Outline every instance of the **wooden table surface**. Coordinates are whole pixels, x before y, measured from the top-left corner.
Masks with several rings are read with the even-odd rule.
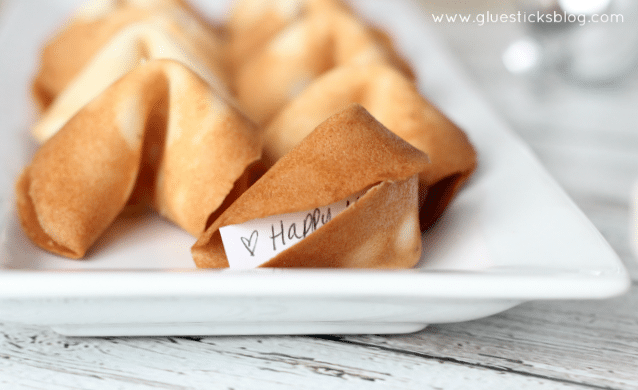
[[[526,303],[497,315],[465,323],[433,325],[416,334],[383,336],[210,337],[98,338],[67,338],[44,328],[5,323],[0,325],[0,389],[241,389],[264,388],[317,389],[333,388],[488,389],[637,389],[638,381],[638,263],[630,247],[638,238],[629,234],[632,185],[638,180],[638,82],[635,74],[612,87],[594,88],[575,86],[554,77],[550,81],[509,75],[500,64],[500,53],[517,34],[522,34],[520,25],[496,25],[481,29],[475,26],[447,24],[435,26],[495,108],[532,147],[549,170],[612,245],[631,272],[633,283],[627,295],[603,301],[550,301]]]

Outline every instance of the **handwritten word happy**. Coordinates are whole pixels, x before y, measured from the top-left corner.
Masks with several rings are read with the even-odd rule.
[[[303,221],[303,227],[297,228],[297,222],[291,222],[287,229],[287,236],[289,241],[294,240],[297,242],[305,238],[309,234],[313,232],[326,223],[331,220],[331,214],[332,212],[331,207],[327,207],[325,215],[319,208],[315,208],[313,212],[307,214]],[[279,221],[279,227],[278,225],[279,232],[275,234],[275,223],[271,227],[272,233],[270,237],[273,247],[273,251],[277,251],[277,247],[276,243],[278,238],[281,238],[281,245],[286,246],[284,221],[283,219]]]
[[[260,219],[253,220],[240,224],[226,226],[219,229],[228,261],[231,268],[245,269],[257,267],[293,245],[304,239],[330,221],[366,192],[362,191],[338,202],[311,210],[286,214],[276,215]]]

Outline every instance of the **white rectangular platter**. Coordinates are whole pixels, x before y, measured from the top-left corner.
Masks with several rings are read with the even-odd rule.
[[[56,1],[6,1],[0,17],[0,268],[0,321],[49,326],[61,334],[82,336],[365,333],[396,333],[416,331],[431,323],[466,321],[497,313],[526,301],[544,299],[601,299],[624,293],[630,284],[626,270],[606,241],[548,174],[527,147],[495,115],[429,29],[424,11],[413,2],[392,0],[356,1],[352,4],[371,22],[390,31],[402,52],[417,69],[421,91],[467,132],[479,154],[479,169],[434,228],[423,235],[423,256],[417,269],[390,271],[334,270],[195,270],[189,251],[195,239],[155,215],[119,219],[83,261],[63,259],[39,250],[22,234],[14,207],[13,182],[36,148],[27,130],[35,118],[28,93],[40,46],[80,3],[76,0]],[[228,1],[199,1],[202,11],[222,19]]]

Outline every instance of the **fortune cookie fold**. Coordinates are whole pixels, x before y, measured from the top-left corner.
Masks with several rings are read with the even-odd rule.
[[[72,258],[80,258],[117,216],[134,193],[147,198],[162,215],[196,236],[205,230],[207,219],[229,198],[233,198],[244,189],[250,165],[260,158],[262,145],[260,135],[255,125],[225,101],[202,79],[182,64],[171,60],[155,60],[139,66],[114,83],[84,107],[37,151],[31,163],[23,172],[16,187],[18,211],[25,232],[38,245],[47,250]]]
[[[334,67],[347,64],[388,63],[412,78],[412,74],[408,65],[399,57],[391,46],[391,41],[377,30],[370,28],[346,10],[336,7],[327,7],[308,13],[288,26],[264,45],[253,55],[238,66],[234,78],[234,91],[242,108],[250,118],[259,124],[265,124],[288,102],[293,99],[309,85],[318,76]]]
[[[418,221],[418,174],[429,165],[429,157],[388,130],[359,105],[352,105],[322,123],[298,145],[282,158],[213,222],[201,236],[192,248],[193,259],[199,268],[220,268],[229,266],[219,228],[265,217],[307,210],[331,204],[363,190],[368,190],[358,200],[313,233],[268,261],[261,267],[342,267],[365,268],[404,268],[414,266],[420,257],[421,242]]]
[[[194,56],[183,50],[184,45],[163,30],[148,24],[135,24],[126,28],[119,33],[96,54],[56,98],[43,113],[39,120],[33,126],[32,133],[38,141],[44,142],[54,134],[77,112],[114,82],[132,70],[144,61],[155,59],[172,59],[185,65],[203,79],[223,97],[227,100],[232,100],[225,84],[220,77],[201,62]]]
[[[110,58],[109,68],[102,66],[100,77],[92,79],[85,77],[81,84],[88,84],[84,87],[101,92],[94,84],[105,85],[104,77],[110,84],[141,61],[153,58],[169,58],[182,61],[193,68],[209,71],[226,83],[222,40],[214,27],[208,23],[182,0],[94,0],[77,12],[67,25],[43,47],[38,72],[33,83],[33,94],[42,109],[46,109],[56,98],[98,56]]]
[[[326,118],[353,103],[360,103],[382,124],[410,144],[428,155],[432,162],[419,175],[422,202],[421,213],[421,228],[426,229],[440,216],[454,194],[476,168],[476,153],[464,132],[460,129],[419,93],[415,84],[394,68],[383,64],[370,64],[336,67],[318,78],[294,100],[281,110],[266,127],[264,157],[268,164],[273,164],[287,153]]]
[[[229,39],[228,50],[227,52],[231,63],[236,66],[244,61],[258,50],[278,33],[290,24],[304,16],[319,11],[334,8],[348,9],[341,0],[237,0],[233,3],[226,26]]]

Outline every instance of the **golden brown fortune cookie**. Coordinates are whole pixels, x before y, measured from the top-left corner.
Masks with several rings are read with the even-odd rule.
[[[24,230],[35,243],[45,249],[72,258],[80,258],[120,213],[134,192],[144,193],[159,213],[196,236],[205,230],[208,217],[218,209],[232,192],[241,192],[249,165],[260,158],[262,145],[257,127],[225,101],[202,79],[180,63],[168,60],[154,60],[138,67],[116,82],[83,108],[39,149],[20,177],[16,186],[18,210]]]
[[[370,28],[352,14],[339,8],[326,8],[306,15],[284,29],[252,56],[239,66],[234,78],[234,90],[241,107],[251,119],[260,124],[265,124],[288,102],[293,99],[307,87],[312,81],[323,73],[337,66],[351,64],[388,63],[412,77],[411,69],[395,52],[389,39],[378,31]]]
[[[220,268],[229,266],[219,229],[225,226],[239,224],[256,219],[312,209],[332,204],[360,191],[367,190],[357,201],[301,241],[280,253],[260,267],[337,267],[360,268],[404,268],[414,266],[420,258],[421,238],[418,223],[418,174],[429,165],[428,157],[388,130],[359,105],[352,105],[323,122],[235,201],[200,237],[191,249],[195,262],[201,268]]]
[[[33,135],[40,142],[44,142],[54,134],[74,115],[89,102],[115,81],[144,62],[154,59],[170,59],[180,62],[185,65],[216,89],[221,96],[228,100],[232,99],[225,83],[218,73],[201,61],[200,53],[188,50],[189,45],[184,42],[185,37],[170,32],[154,23],[136,23],[124,28],[100,49],[85,65],[55,98],[32,128]]]
[[[429,156],[431,162],[419,175],[422,202],[421,213],[421,228],[426,229],[440,216],[452,197],[473,172],[476,166],[476,153],[464,132],[419,93],[415,84],[392,67],[381,64],[346,66],[334,68],[317,79],[304,91],[279,112],[266,128],[264,155],[268,164],[272,164],[282,157],[298,144],[323,120],[353,103],[360,103],[381,123],[400,137]]]
[[[347,6],[340,0],[235,0],[232,5],[226,27],[228,35],[228,55],[234,67],[243,62],[257,51],[267,42],[288,25],[311,13],[336,7],[346,10]]]
[[[215,27],[206,22],[201,16],[181,0],[94,0],[83,7],[74,16],[42,49],[38,73],[33,82],[33,92],[36,102],[45,110],[56,98],[103,48],[113,41],[123,42],[121,35],[133,35],[122,30],[129,28],[135,29],[140,37],[139,29],[148,28],[170,38],[184,52],[184,56],[194,58],[221,78],[225,78],[225,68],[222,51],[223,43]],[[155,45],[151,44],[147,52],[133,58],[126,58],[128,49],[124,50],[120,63],[130,69],[139,57],[170,58],[175,59],[175,50],[169,49],[169,56],[162,56],[159,50],[153,50],[152,46],[160,46],[161,42]],[[115,70],[106,73],[104,78],[115,72],[119,77],[127,72]],[[139,43],[143,52],[148,40]],[[110,50],[119,50],[111,44]],[[117,78],[110,77],[111,82]]]

